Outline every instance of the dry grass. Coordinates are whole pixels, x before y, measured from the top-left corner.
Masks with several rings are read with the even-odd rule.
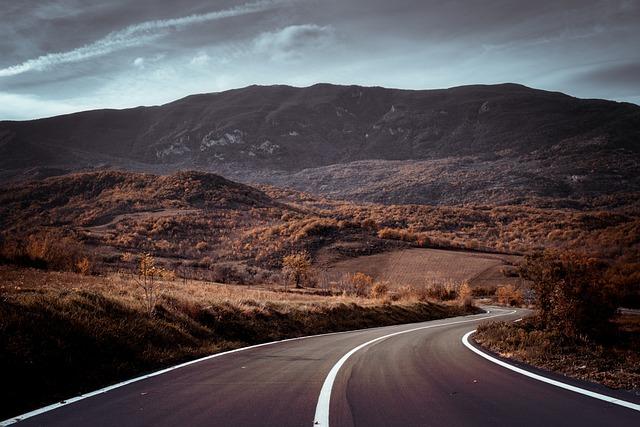
[[[601,383],[611,388],[640,391],[640,342],[638,333],[640,329],[640,316],[621,316],[615,321],[620,325],[607,341],[598,342],[576,339],[570,339],[558,333],[540,329],[535,322],[526,320],[520,323],[492,322],[480,325],[474,337],[476,342],[503,357],[510,358],[579,379]]]
[[[281,288],[235,286],[192,281],[157,281],[159,293],[153,316],[149,315],[143,296],[134,279],[128,275],[87,276],[68,272],[46,272],[40,270],[0,266],[0,376],[3,382],[0,391],[0,418],[5,418],[42,405],[140,374],[208,354],[252,344],[297,336],[434,319],[475,311],[453,305],[446,306],[408,299],[397,301],[350,296],[322,296],[315,290],[288,292]]]
[[[256,286],[232,285],[192,280],[185,282],[178,280],[158,280],[164,298],[179,298],[191,303],[203,305],[229,304],[240,307],[247,304],[253,307],[257,303],[280,305],[284,307],[296,306],[300,308],[311,307],[319,305],[354,304],[365,306],[375,305],[379,303],[365,297],[358,297],[345,294],[331,295],[320,295],[311,289],[304,291],[287,290],[280,286]],[[0,266],[0,294],[7,298],[34,292],[40,293],[85,292],[95,292],[114,299],[132,309],[144,310],[143,302],[133,275],[115,273],[99,276],[81,277],[77,274],[66,272],[46,272],[35,269],[14,268],[9,266]]]

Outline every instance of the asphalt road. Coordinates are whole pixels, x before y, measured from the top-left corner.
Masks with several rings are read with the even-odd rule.
[[[329,422],[334,426],[640,426],[640,412],[571,392],[528,378],[487,361],[463,346],[460,338],[490,314],[357,331],[284,342],[225,355],[178,369],[94,396],[22,421],[21,426],[312,426],[321,389],[332,367],[348,352],[366,342],[393,333],[425,326],[429,327],[378,340],[353,353],[337,372],[330,395]],[[604,389],[579,382],[572,382],[599,392]],[[501,318],[516,319],[519,312]],[[617,395],[628,400],[629,395]]]

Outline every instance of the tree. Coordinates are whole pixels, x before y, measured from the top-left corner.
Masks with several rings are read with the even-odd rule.
[[[300,252],[294,253],[283,257],[282,263],[283,267],[283,272],[286,277],[294,282],[296,288],[301,288],[301,284],[306,278],[310,272],[311,268],[311,260],[309,255],[305,250]]]
[[[144,253],[140,259],[138,269],[138,277],[136,280],[138,287],[144,292],[144,302],[147,313],[151,316],[154,314],[156,305],[160,292],[158,280],[162,278],[163,279],[173,280],[175,278],[175,274],[171,271],[166,270],[155,265],[155,259],[148,253]]]
[[[604,278],[605,266],[602,262],[584,255],[565,251],[547,250],[545,252],[527,256],[520,270],[523,277],[532,281],[535,302],[539,310],[539,318],[545,328],[557,331],[568,337],[599,336],[608,329],[610,319],[615,313],[617,306],[617,295],[614,288]]]

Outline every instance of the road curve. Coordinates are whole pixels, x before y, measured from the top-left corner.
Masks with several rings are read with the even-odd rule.
[[[204,361],[123,386],[21,421],[19,426],[259,426],[312,426],[322,389],[331,370],[346,354],[365,343],[373,341],[349,355],[336,372],[331,386],[328,419],[330,426],[477,426],[500,425],[536,426],[565,426],[640,425],[640,412],[571,392],[529,378],[492,363],[472,352],[462,344],[461,337],[486,318],[500,313],[503,319],[516,319],[520,314],[504,310],[487,314],[320,336],[248,349]],[[607,394],[613,393],[593,385],[572,380],[572,384]],[[613,394],[629,401],[632,397],[625,394]]]

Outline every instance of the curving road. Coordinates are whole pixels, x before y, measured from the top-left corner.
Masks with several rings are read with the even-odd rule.
[[[307,426],[328,424],[323,412],[331,426],[557,426],[640,426],[640,412],[595,399],[545,384],[493,364],[467,349],[461,342],[462,336],[487,317],[500,315],[502,319],[516,319],[521,313],[504,310],[495,310],[487,314],[305,338],[252,348],[203,361],[102,393],[24,420],[19,426]],[[603,392],[601,387],[574,381],[573,384]],[[629,394],[617,394],[628,401]]]

